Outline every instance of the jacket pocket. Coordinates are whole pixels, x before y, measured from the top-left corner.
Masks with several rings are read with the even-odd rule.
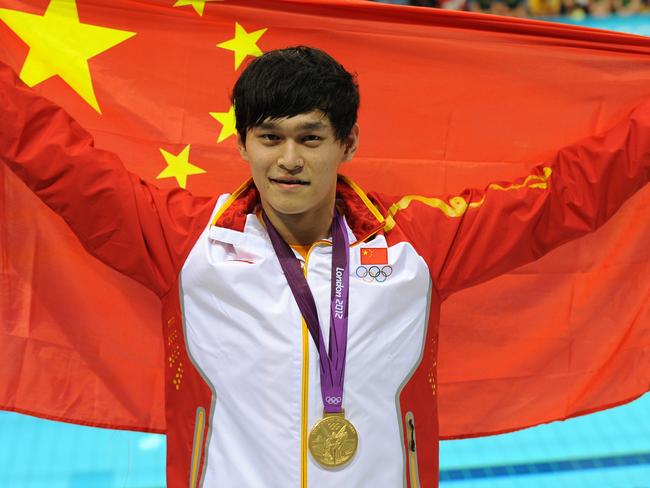
[[[409,411],[406,414],[405,418],[407,434],[407,440],[408,474],[411,488],[420,488],[417,460],[417,448],[416,439],[415,422],[413,413]]]
[[[195,423],[195,427],[193,443],[190,470],[190,477],[189,488],[195,488],[198,486],[198,480],[203,444],[205,421],[205,409],[202,407],[198,407],[196,412]]]

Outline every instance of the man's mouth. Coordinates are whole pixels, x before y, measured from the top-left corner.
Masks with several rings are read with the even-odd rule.
[[[309,185],[308,181],[296,178],[288,177],[281,177],[277,178],[269,178],[272,182],[284,185]]]

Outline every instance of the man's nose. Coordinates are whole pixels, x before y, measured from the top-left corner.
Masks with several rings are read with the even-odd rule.
[[[301,169],[304,165],[304,160],[303,160],[298,147],[296,143],[292,141],[287,141],[282,146],[280,154],[277,161],[278,165],[287,171],[296,171]]]

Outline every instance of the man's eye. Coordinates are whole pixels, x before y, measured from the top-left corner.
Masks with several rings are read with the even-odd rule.
[[[323,139],[319,136],[315,135],[308,135],[303,138],[304,142],[317,142],[322,140]]]
[[[259,137],[265,141],[274,142],[279,140],[279,138],[277,135],[273,134],[261,134]]]

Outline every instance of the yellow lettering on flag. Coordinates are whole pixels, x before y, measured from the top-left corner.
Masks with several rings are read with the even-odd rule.
[[[91,58],[132,37],[136,33],[82,23],[79,21],[76,0],[51,0],[43,16],[7,9],[0,9],[0,19],[30,47],[29,51],[20,73],[21,78],[30,88],[57,74],[80,96],[100,114],[101,111],[94,92],[88,61]]]

